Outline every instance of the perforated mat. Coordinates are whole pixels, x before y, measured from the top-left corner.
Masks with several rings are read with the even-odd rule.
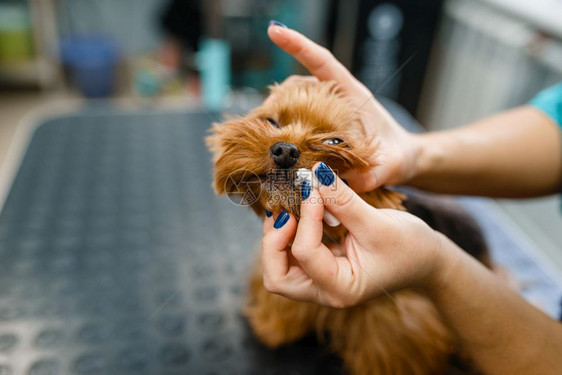
[[[204,114],[168,113],[145,113],[122,115],[86,114],[52,119],[41,125],[34,135],[0,217],[0,375],[21,374],[40,375],[73,374],[303,374],[337,371],[339,364],[309,339],[289,348],[275,351],[266,350],[254,341],[241,314],[248,272],[260,237],[261,224],[249,210],[232,205],[228,200],[215,197],[211,187],[211,159],[202,141],[211,120]]]

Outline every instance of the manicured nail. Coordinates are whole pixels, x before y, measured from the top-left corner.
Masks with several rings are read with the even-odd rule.
[[[279,26],[285,28],[289,28],[284,24],[275,20],[270,20],[268,26],[275,25],[275,26]]]
[[[334,182],[335,178],[333,173],[327,165],[323,162],[322,161],[315,171],[315,174],[317,178],[322,185],[329,186]]]
[[[284,209],[277,218],[274,224],[274,228],[276,229],[280,229],[281,228],[287,223],[290,218],[290,216]]]
[[[272,216],[272,212],[268,211],[270,210],[265,210],[265,213],[268,218]]]
[[[304,201],[310,196],[311,188],[310,184],[306,181],[304,181],[301,186],[301,196],[303,201]]]
[[[342,179],[343,182],[348,186],[349,186],[349,184],[347,180],[346,179]]]

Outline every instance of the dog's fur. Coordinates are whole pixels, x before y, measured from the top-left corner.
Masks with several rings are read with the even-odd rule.
[[[213,125],[212,132],[207,141],[214,155],[214,186],[218,194],[227,194],[246,189],[255,200],[247,202],[259,216],[263,216],[266,210],[279,213],[283,208],[298,218],[300,203],[300,189],[294,187],[292,175],[285,170],[272,181],[269,175],[277,169],[270,154],[270,146],[279,141],[295,144],[301,154],[293,169],[310,168],[318,161],[325,161],[337,174],[352,169],[365,169],[372,166],[373,155],[377,156],[377,146],[363,134],[359,114],[333,82],[302,82],[271,87],[276,100],[254,110],[245,117]],[[263,286],[261,268],[257,266],[251,278],[248,304],[245,311],[254,332],[260,341],[270,347],[276,347],[296,341],[308,333],[315,331],[320,339],[328,341],[330,346],[343,360],[351,374],[433,374],[443,372],[449,356],[458,350],[457,342],[428,298],[414,290],[403,290],[392,293],[393,299],[383,296],[352,308],[336,309],[308,303],[294,301],[267,291]],[[383,187],[361,195],[364,200],[378,208],[409,209],[436,229],[442,231],[482,261],[487,262],[486,247],[478,230],[471,219],[454,205],[443,205],[434,199],[416,195],[405,201],[405,195]],[[347,231],[341,226],[334,228],[325,225],[324,241],[342,241]],[[325,140],[335,138],[342,140],[340,144],[324,144]]]

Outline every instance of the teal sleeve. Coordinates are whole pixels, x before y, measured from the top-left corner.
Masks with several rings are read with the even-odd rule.
[[[528,104],[536,108],[544,113],[552,119],[557,124],[562,127],[562,83],[559,83],[544,90],[538,93]]]

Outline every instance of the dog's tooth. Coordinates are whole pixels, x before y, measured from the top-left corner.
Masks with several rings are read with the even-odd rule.
[[[341,223],[338,219],[329,212],[326,210],[325,209],[323,219],[325,223],[331,227],[335,227],[340,225]]]
[[[294,185],[297,186],[301,184],[305,181],[312,185],[312,171],[309,169],[303,168],[299,168],[296,172],[296,176],[294,181]]]

